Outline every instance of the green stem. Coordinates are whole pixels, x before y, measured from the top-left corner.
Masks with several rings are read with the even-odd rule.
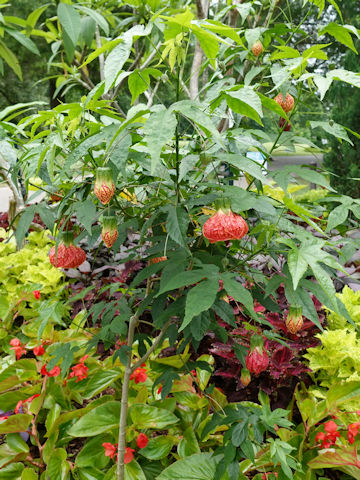
[[[175,133],[175,158],[176,180],[176,204],[178,204],[180,195],[180,191],[179,178],[180,173],[179,168],[180,170],[179,151],[179,120],[180,116],[177,112],[176,117],[177,123]],[[178,66],[177,76],[176,91],[176,102],[180,101],[179,100],[180,92],[180,67]]]

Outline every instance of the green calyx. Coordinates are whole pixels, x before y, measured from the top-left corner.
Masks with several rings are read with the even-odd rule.
[[[112,170],[108,167],[98,167],[96,170],[96,182],[103,183],[113,182],[112,174]]]
[[[255,348],[259,348],[260,350],[260,352],[261,354],[264,347],[264,340],[262,335],[258,335],[256,334],[252,336],[250,340],[250,347],[252,352]]]
[[[230,210],[231,212],[231,200],[228,198],[222,198],[224,197],[216,199],[215,203],[215,207],[217,211],[221,210],[222,211],[225,213],[229,213]]]
[[[73,244],[74,238],[74,233],[71,231],[64,231],[59,234],[61,240],[67,247]]]
[[[291,305],[289,309],[288,316],[289,317],[293,317],[297,318],[302,317],[302,315],[303,311],[301,306],[297,305]]]
[[[103,216],[102,219],[102,225],[103,229],[108,230],[116,230],[117,228],[117,221],[115,216]]]

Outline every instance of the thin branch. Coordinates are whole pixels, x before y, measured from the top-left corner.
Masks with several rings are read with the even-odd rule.
[[[99,56],[99,60],[100,76],[100,80],[103,81],[104,79],[104,65],[105,61],[104,57],[104,53],[101,53]],[[101,43],[101,39],[99,27],[100,26],[96,25],[95,35],[97,48],[99,48],[102,46]]]

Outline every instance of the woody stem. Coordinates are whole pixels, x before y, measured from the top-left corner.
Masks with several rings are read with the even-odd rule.
[[[124,460],[126,440],[127,415],[128,403],[129,386],[131,373],[132,347],[135,329],[138,322],[138,312],[130,318],[127,343],[128,352],[127,350],[127,360],[122,387],[121,400],[121,408],[119,426],[118,446],[117,469],[116,476],[117,480],[124,480],[125,472],[125,467]]]

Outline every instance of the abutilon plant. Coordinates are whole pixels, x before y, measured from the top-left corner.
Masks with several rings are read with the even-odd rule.
[[[112,173],[111,169],[108,167],[100,167],[96,169],[96,178],[94,188],[94,192],[97,197],[103,205],[107,205],[110,201],[114,195],[115,191],[115,186],[113,182]]]
[[[61,235],[61,241],[59,245],[52,247],[50,251],[49,256],[50,263],[54,266],[58,268],[62,268],[66,269],[79,267],[86,259],[86,254],[84,250],[80,247],[75,246],[73,242],[73,232],[63,232]]]
[[[118,234],[116,217],[114,216],[103,216],[102,221],[102,229],[101,236],[104,243],[108,248],[111,248],[117,239],[118,238]]]
[[[230,202],[222,198],[217,204],[217,212],[205,222],[203,226],[203,236],[208,239],[210,243],[214,243],[222,241],[239,240],[248,232],[248,225],[242,216],[232,212],[230,208]]]

